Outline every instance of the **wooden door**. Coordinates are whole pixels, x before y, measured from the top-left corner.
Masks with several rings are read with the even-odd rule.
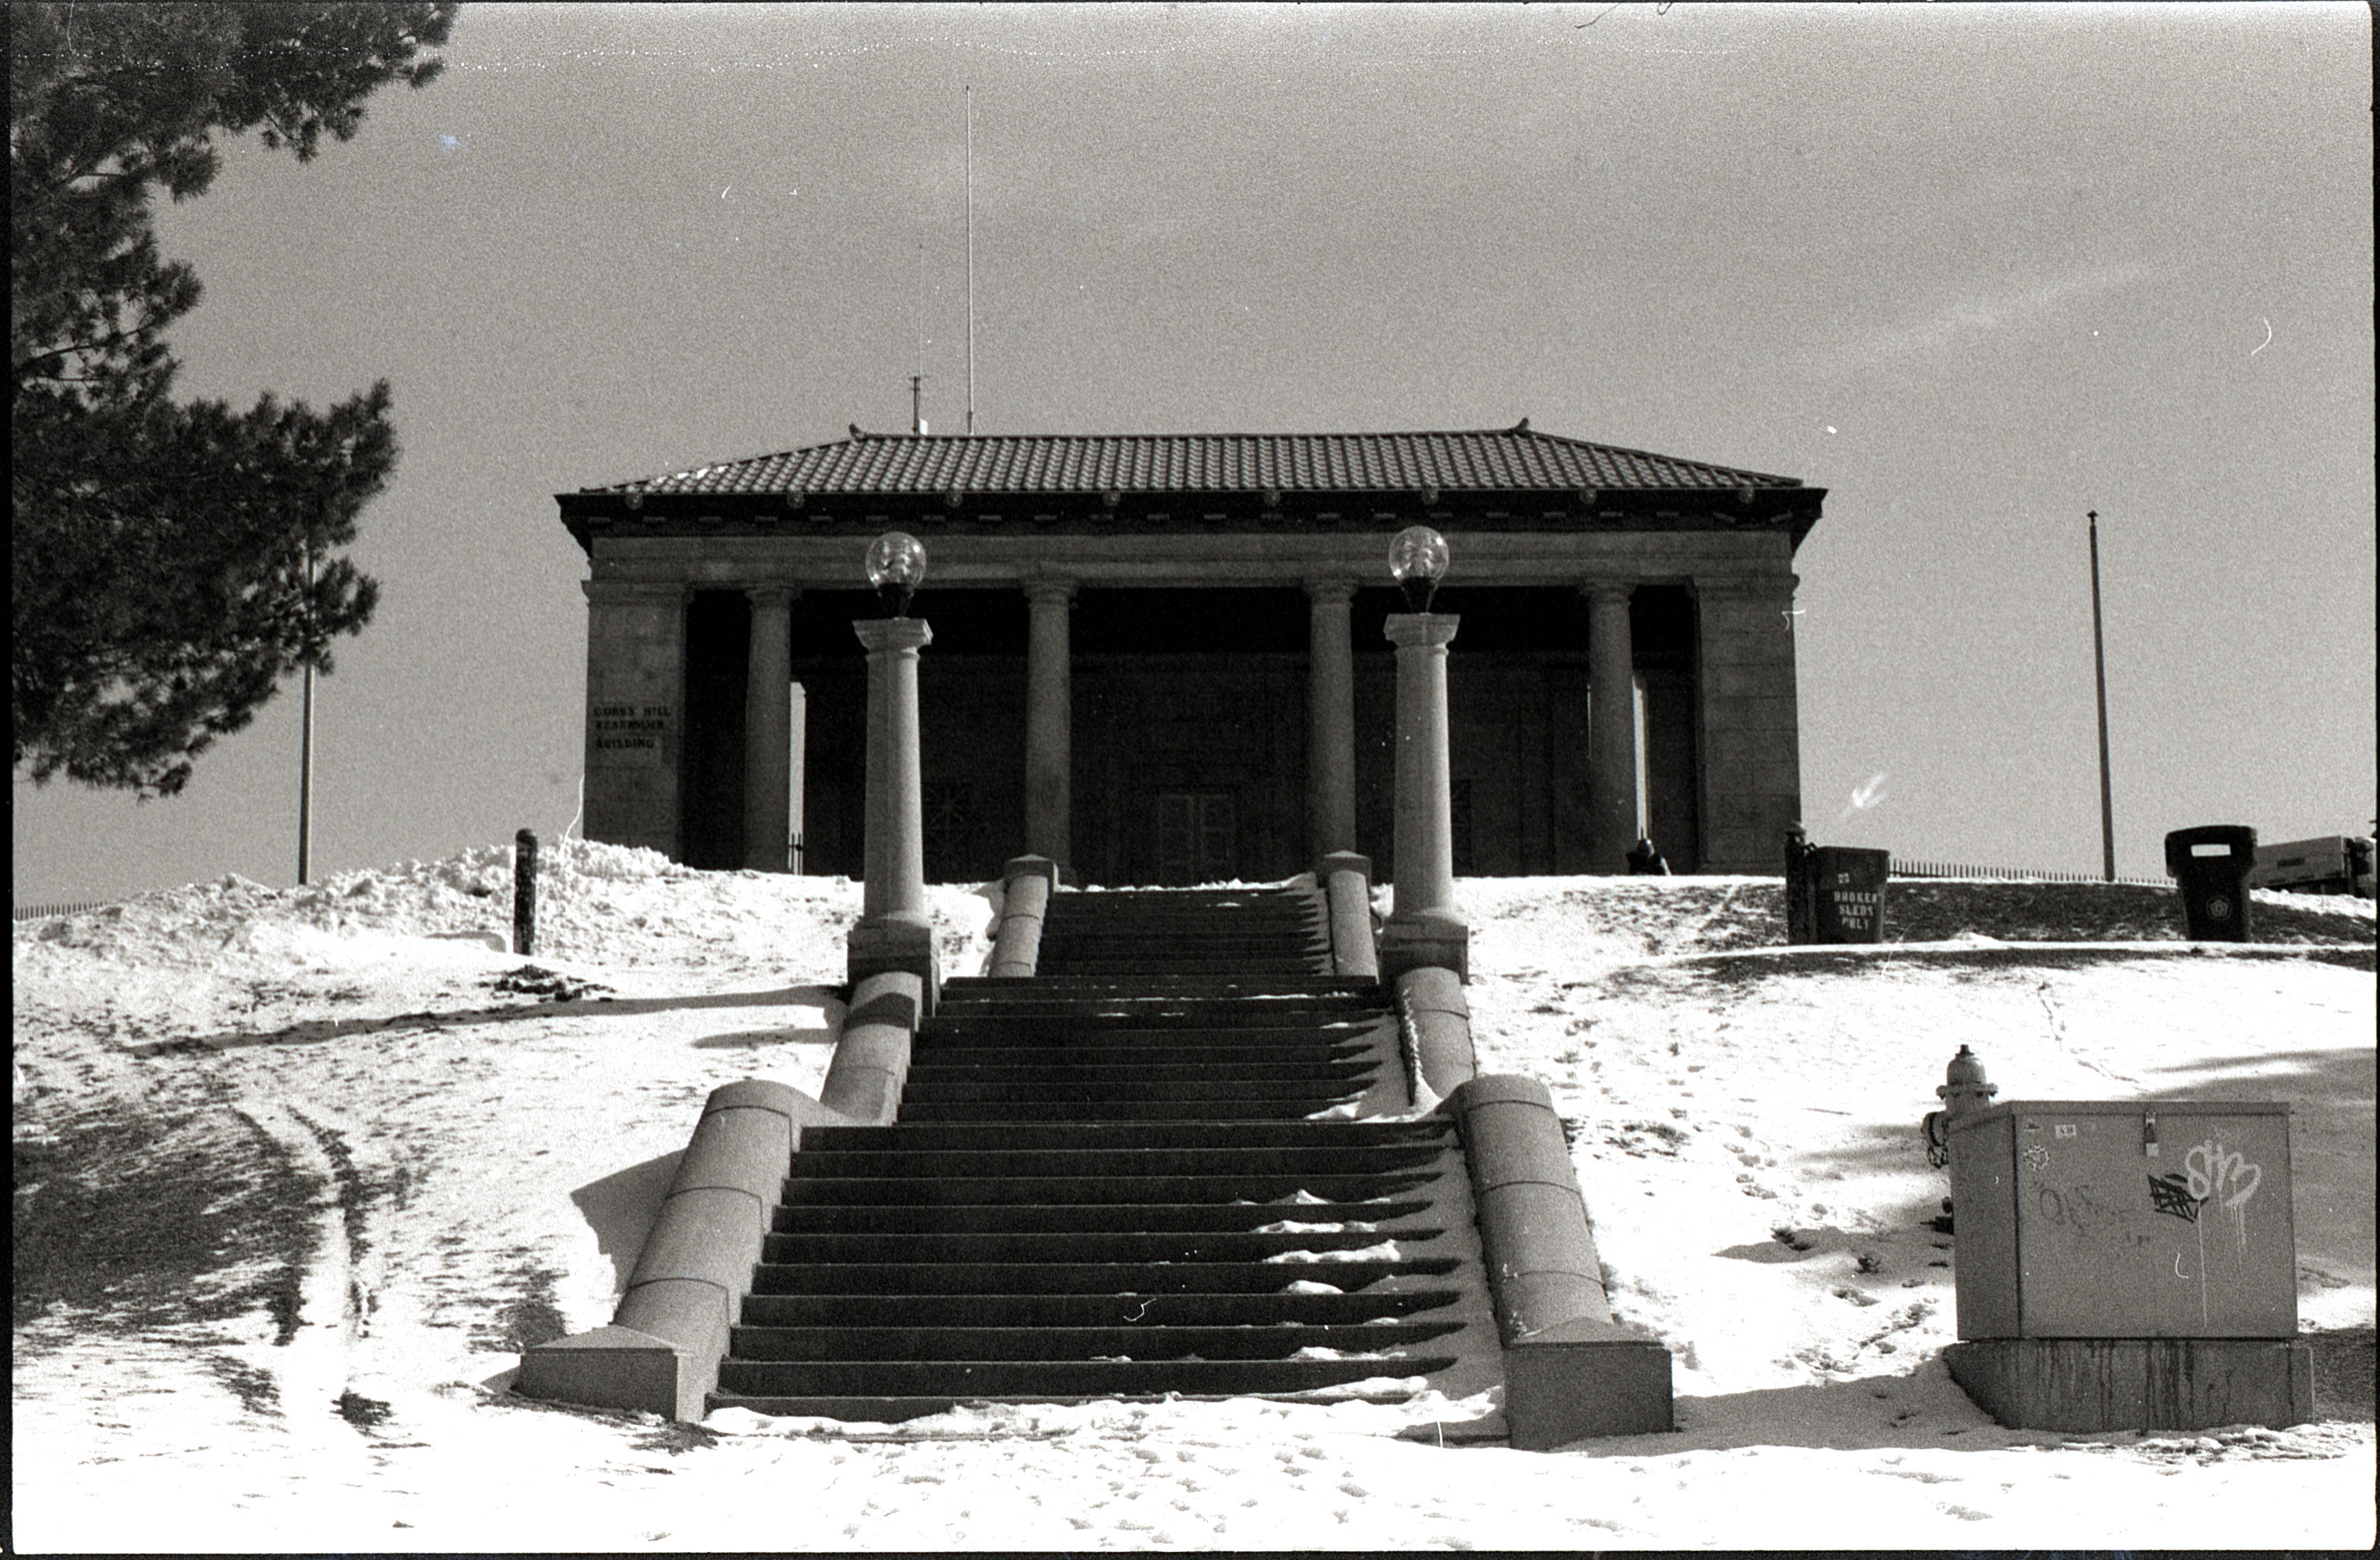
[[[1161,792],[1156,796],[1155,828],[1159,881],[1165,886],[1184,886],[1231,879],[1237,876],[1237,810],[1235,795],[1226,792]]]

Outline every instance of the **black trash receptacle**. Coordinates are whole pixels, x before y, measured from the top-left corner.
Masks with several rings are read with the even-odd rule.
[[[2191,940],[2250,940],[2252,917],[2246,880],[2254,865],[2257,837],[2254,828],[2243,826],[2203,826],[2171,831],[2165,838],[2166,868],[2179,884],[2183,904],[2186,937]]]
[[[1809,862],[1815,888],[1815,941],[1824,944],[1882,942],[1886,888],[1889,873],[1890,853],[1882,850],[1819,846]]]

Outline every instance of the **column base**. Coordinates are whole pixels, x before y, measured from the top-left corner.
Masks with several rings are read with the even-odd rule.
[[[2139,1338],[2017,1338],[1963,1341],[1948,1346],[1943,1354],[1951,1377],[1979,1407],[2006,1427],[2070,1432],[2196,1430],[2246,1422],[2281,1428],[2313,1419],[2312,1354],[2304,1341],[2287,1339]]]
[[[1413,969],[1429,967],[1447,969],[1467,984],[1468,927],[1459,914],[1450,910],[1393,914],[1384,924],[1378,937],[1378,953],[1380,978],[1387,983]]]
[[[929,1015],[939,1004],[939,969],[932,926],[922,918],[883,917],[863,920],[853,926],[847,937],[847,978],[854,987],[869,975],[896,972],[917,975],[924,983],[924,1012]]]

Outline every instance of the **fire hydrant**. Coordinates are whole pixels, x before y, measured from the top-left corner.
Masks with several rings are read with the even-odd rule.
[[[1927,1114],[1922,1120],[1929,1164],[1937,1168],[1948,1165],[1948,1131],[1953,1119],[1985,1107],[1999,1089],[1987,1079],[1980,1058],[1963,1043],[1946,1069],[1946,1082],[1936,1090],[1945,1107]]]

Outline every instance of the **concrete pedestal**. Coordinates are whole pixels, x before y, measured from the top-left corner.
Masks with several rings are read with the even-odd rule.
[[[1587,1437],[1663,1433],[1675,1429],[1671,1354],[1662,1343],[1613,1322],[1578,1317],[1508,1343],[1504,1348],[1505,1410],[1513,1448],[1544,1451]]]
[[[2008,1338],[1957,1342],[1943,1351],[1951,1376],[1976,1404],[2007,1427],[2071,1432],[2196,1430],[2246,1422],[2278,1429],[2313,1418],[2312,1355],[2304,1341],[2289,1339],[2122,1338]]]

